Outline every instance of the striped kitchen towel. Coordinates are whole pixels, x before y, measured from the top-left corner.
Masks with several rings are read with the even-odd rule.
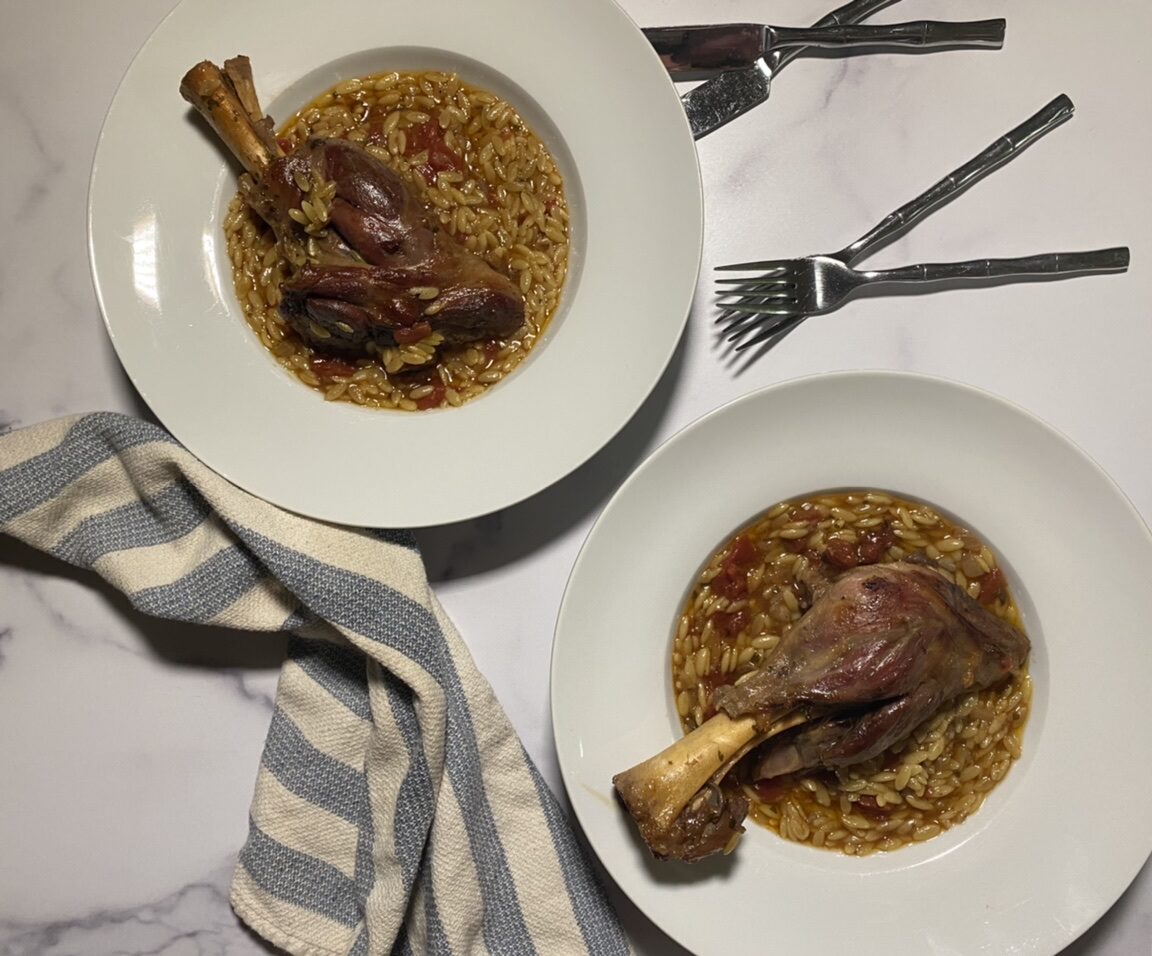
[[[0,531],[106,578],[146,614],[248,630],[287,631],[292,635],[254,794],[248,840],[240,853],[231,891],[234,909],[255,932],[292,954],[614,954],[630,950],[613,912],[557,804],[429,587],[418,551],[407,532],[349,529],[295,516],[241,491],[210,471],[158,427],[124,416],[102,413],[60,420],[0,435]]]

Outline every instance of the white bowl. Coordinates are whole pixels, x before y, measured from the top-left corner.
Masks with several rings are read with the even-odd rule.
[[[552,659],[552,713],[560,767],[571,803],[592,846],[621,888],[660,928],[700,956],[738,951],[821,955],[847,948],[854,954],[1054,954],[1078,936],[1118,898],[1152,850],[1152,818],[1142,810],[1152,789],[1152,654],[1148,653],[1152,535],[1117,487],[1071,442],[1019,408],[973,388],[916,375],[860,372],[806,378],[752,393],[695,422],[663,445],[628,479],[601,514],[577,559],[560,610]],[[739,528],[774,502],[821,489],[875,487],[926,501],[970,525],[1001,557],[1033,644],[1030,668],[1035,690],[1021,757],[976,815],[934,840],[858,859],[785,841],[753,824],[732,856],[691,865],[653,862],[612,793],[611,778],[679,738],[668,659],[674,623],[686,592],[706,558]]]
[[[264,1],[183,0],[135,58],[110,108],[96,152],[89,199],[89,245],[97,292],[112,342],[132,381],[159,420],[200,459],[237,485],[286,508],[325,520],[372,526],[422,526],[470,518],[519,502],[567,474],[596,452],[624,425],[660,378],[684,327],[698,274],[702,242],[702,196],[694,145],[674,87],[641,33],[611,0],[485,0],[484,4],[431,0],[415,3],[343,0],[320,7]],[[201,59],[221,60],[240,52],[250,56],[264,107],[280,121],[340,79],[396,68],[449,69],[513,102],[559,159],[572,209],[573,262],[560,310],[532,354],[507,380],[462,408],[420,413],[390,412],[325,401],[276,364],[249,330],[236,302],[221,230],[222,213],[235,191],[234,170],[177,93],[182,73]]]

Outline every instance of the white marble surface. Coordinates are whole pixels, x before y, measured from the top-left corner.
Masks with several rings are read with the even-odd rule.
[[[878,15],[877,19],[1009,17],[1008,42],[1002,51],[795,61],[779,76],[770,103],[699,143],[707,207],[705,269],[686,337],[652,398],[607,449],[572,476],[520,506],[476,521],[420,532],[434,584],[552,787],[560,787],[548,717],[547,673],[552,629],[567,573],[595,515],[627,472],[658,443],[700,414],[752,388],[815,371],[861,367],[909,369],[971,382],[1020,403],[1069,435],[1111,474],[1146,518],[1152,518],[1152,452],[1144,433],[1152,415],[1152,176],[1152,100],[1147,96],[1152,9],[1144,0],[1116,0],[1087,9],[1073,0],[914,0]],[[0,954],[241,954],[265,950],[233,917],[225,900],[231,865],[240,844],[282,647],[276,640],[144,619],[104,585],[4,539],[0,541]],[[172,0],[0,2],[0,167],[7,173],[0,232],[0,425],[27,424],[64,414],[104,409],[147,415],[108,346],[89,278],[85,239],[85,203],[89,168],[102,117],[133,54],[172,5]],[[732,365],[716,350],[706,292],[716,263],[837,248],[1060,92],[1068,92],[1079,108],[1075,120],[874,257],[873,266],[1128,244],[1134,264],[1125,276],[1017,285],[936,295],[868,299],[806,325],[750,367]],[[826,0],[627,0],[625,6],[642,25],[740,18],[801,25],[825,13]],[[1152,866],[1147,866],[1114,908],[1063,956],[1125,956],[1152,953]],[[679,951],[621,902],[642,952],[668,955]]]

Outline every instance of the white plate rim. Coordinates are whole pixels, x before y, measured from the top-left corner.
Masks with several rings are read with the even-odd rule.
[[[710,877],[679,864],[654,864],[639,848],[624,815],[611,799],[610,775],[669,742],[676,731],[668,677],[644,689],[616,676],[625,666],[580,673],[578,663],[611,646],[615,654],[647,616],[658,615],[648,646],[666,647],[676,602],[708,550],[671,561],[659,560],[669,535],[655,533],[652,506],[632,523],[646,530],[643,554],[662,571],[672,564],[689,572],[674,585],[653,586],[634,553],[617,538],[642,499],[674,512],[687,498],[656,473],[676,468],[675,481],[685,485],[698,476],[691,467],[710,446],[698,438],[723,432],[725,420],[764,421],[764,412],[794,411],[821,391],[857,400],[845,410],[848,420],[868,419],[878,397],[890,402],[891,392],[920,399],[910,415],[913,426],[940,403],[981,408],[1006,427],[996,440],[1019,430],[1035,439],[1024,468],[1037,468],[1052,455],[1077,474],[1048,474],[1050,482],[1086,483],[1107,501],[1128,556],[1141,559],[1119,575],[1130,584],[1144,579],[1152,556],[1152,534],[1126,495],[1097,463],[1062,433],[1020,406],[976,386],[921,374],[883,370],[863,370],[803,376],[749,393],[702,416],[668,439],[628,478],[596,519],[573,566],[558,615],[550,672],[553,727],[561,777],[582,830],[614,881],[658,927],[700,956],[727,952],[740,943],[764,946],[765,925],[773,947],[796,954],[823,953],[852,933],[854,953],[1028,953],[1052,956],[1088,929],[1123,893],[1152,851],[1152,822],[1102,821],[1102,831],[1043,842],[1035,812],[1042,807],[1047,820],[1068,823],[1070,807],[1057,803],[1051,785],[1067,780],[1052,740],[1076,730],[1068,704],[1048,681],[1068,689],[1082,676],[1109,686],[1091,686],[1094,724],[1103,724],[1097,707],[1130,719],[1124,743],[1139,755],[1152,745],[1152,701],[1114,692],[1130,680],[1135,688],[1152,676],[1152,662],[1129,650],[1117,668],[1077,661],[1083,675],[1070,671],[1063,621],[1053,617],[1055,585],[1020,582],[1048,559],[1009,553],[1009,574],[1036,644],[1032,667],[1038,690],[1022,760],[973,819],[931,842],[896,853],[856,860],[790,845],[753,826],[733,861],[712,866]],[[739,920],[707,917],[708,906],[726,901],[731,907],[760,906],[759,936],[746,937]],[[1152,783],[1152,769],[1138,767],[1123,781],[1122,796],[1139,798]],[[709,549],[779,497],[769,491],[759,505],[711,534]],[[602,593],[611,580],[610,554],[631,570],[628,587],[607,600]],[[1069,760],[1084,756],[1088,766],[1102,766],[1104,746],[1091,753],[1087,736],[1081,735]],[[1152,600],[1142,587],[1125,595],[1125,611],[1152,610]],[[751,879],[787,875],[762,895],[750,893]],[[786,493],[862,484],[848,476],[812,487],[794,487]],[[620,723],[578,731],[613,706]],[[962,923],[950,909],[957,891],[968,893]],[[734,517],[749,494],[743,491],[719,508]],[[840,921],[833,903],[847,901],[856,920]],[[653,597],[674,594],[673,607],[653,606]],[[600,638],[614,619],[626,634]],[[908,902],[926,909],[928,916],[909,919]],[[864,914],[849,892],[876,904]],[[592,686],[600,700],[588,702],[578,692]],[[1015,889],[1022,898],[1007,900],[995,895]],[[1108,623],[1122,623],[1124,615],[1108,612]],[[1068,798],[1083,809],[1085,797]]]
[[[341,524],[419,527],[469,519],[522,501],[568,474],[603,447],[634,414],[664,372],[687,322],[703,248],[703,194],[693,141],[675,89],[644,37],[614,0],[593,0],[576,11],[562,0],[533,3],[531,23],[548,49],[506,42],[509,22],[523,23],[525,0],[494,0],[481,6],[434,0],[416,5],[343,0],[326,15],[354,16],[361,28],[294,38],[308,8],[258,0],[238,6],[219,0],[182,0],[147,40],[122,80],[103,124],[89,181],[88,248],[96,294],[112,344],[134,385],[161,423],[205,463],[240,487],[290,510]],[[461,409],[409,416],[323,402],[265,355],[234,309],[230,279],[223,271],[213,212],[188,207],[210,202],[219,210],[231,179],[217,148],[191,124],[176,88],[182,71],[200,59],[250,53],[262,99],[271,110],[285,90],[329,64],[377,50],[428,50],[489,66],[554,122],[575,165],[584,202],[583,243],[563,315],[523,366],[491,392]],[[601,360],[612,387],[590,389],[587,371],[594,356]],[[221,356],[205,356],[195,334],[221,335]],[[335,469],[341,476],[341,494],[332,494],[325,482]],[[628,64],[628,84],[618,83],[610,66]],[[468,481],[448,477],[466,461]],[[609,68],[592,70],[589,49]],[[613,137],[614,150],[604,150],[603,136]],[[191,224],[197,235],[176,234]],[[661,243],[638,241],[657,233]],[[283,26],[269,37],[268,22]]]

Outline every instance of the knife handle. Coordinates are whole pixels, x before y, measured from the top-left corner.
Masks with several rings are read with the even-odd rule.
[[[842,25],[820,28],[767,27],[768,40],[767,47],[774,48],[809,46],[823,48],[883,45],[920,47],[957,46],[999,47],[1003,44],[1006,22],[1003,18],[963,22],[919,21],[886,25]]]
[[[717,25],[702,25],[644,28],[642,32],[660,57],[668,73],[675,79],[682,79],[684,74],[707,75],[745,67],[756,62],[764,54],[765,29],[762,25],[750,23],[733,23]]]

